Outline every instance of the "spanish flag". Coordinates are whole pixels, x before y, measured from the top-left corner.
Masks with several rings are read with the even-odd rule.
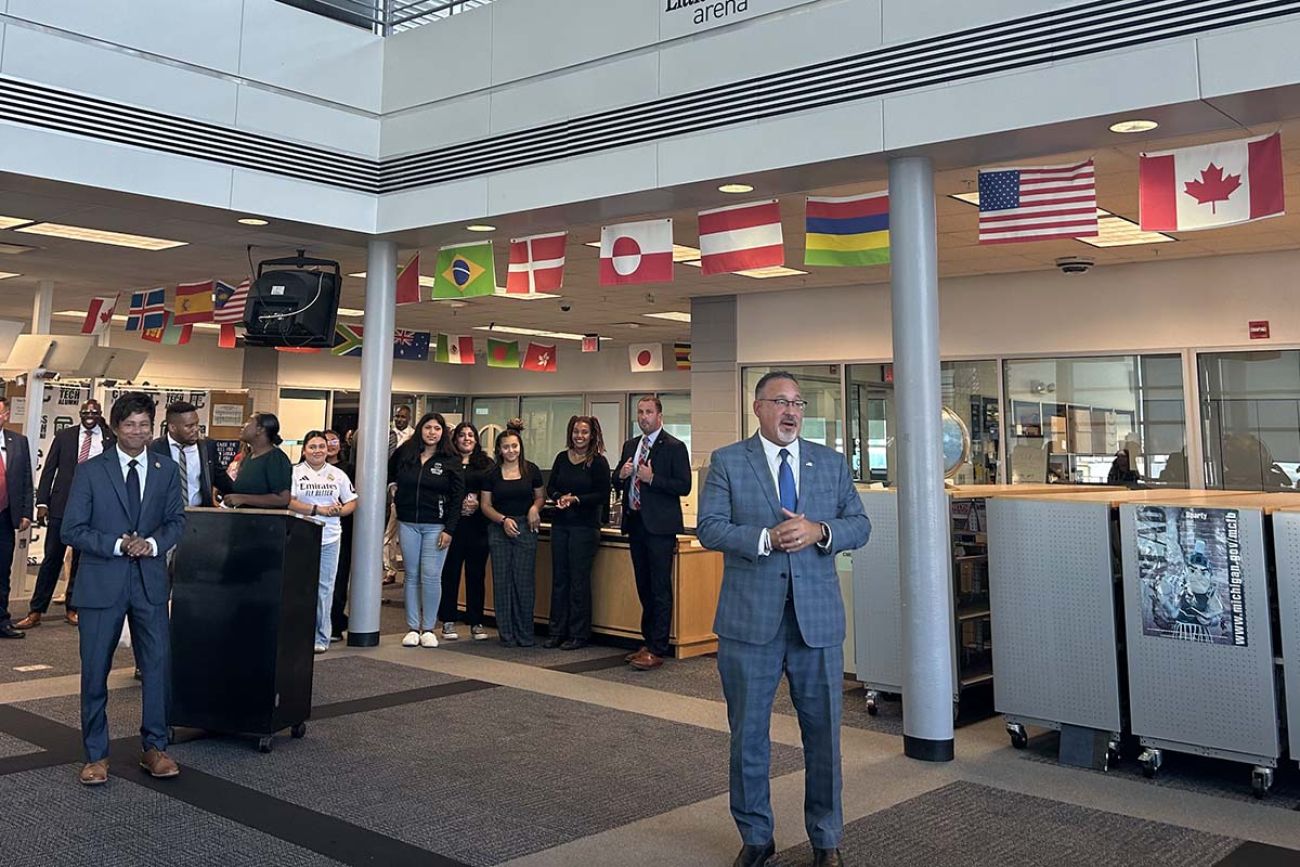
[[[180,284],[176,287],[174,313],[171,321],[177,325],[184,325],[212,321],[214,310],[214,281],[210,280],[196,283]]]
[[[805,264],[824,266],[865,266],[889,263],[889,197],[887,191],[863,196],[841,197],[808,197],[806,204],[806,231]]]

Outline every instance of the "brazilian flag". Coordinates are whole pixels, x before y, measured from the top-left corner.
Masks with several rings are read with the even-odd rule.
[[[432,299],[458,299],[480,296],[492,296],[495,292],[496,285],[492,242],[488,241],[440,248],[435,268],[435,283],[432,293]]]

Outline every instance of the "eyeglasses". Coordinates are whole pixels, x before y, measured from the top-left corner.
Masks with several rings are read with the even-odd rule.
[[[808,401],[801,399],[796,399],[792,400],[784,398],[777,398],[773,399],[767,398],[759,398],[756,400],[773,403],[782,410],[792,408],[802,412],[809,406]]]

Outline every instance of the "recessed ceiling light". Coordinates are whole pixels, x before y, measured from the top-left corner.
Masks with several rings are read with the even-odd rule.
[[[752,185],[741,183],[728,183],[717,187],[720,192],[728,194],[742,194],[751,192],[755,189]]]
[[[641,323],[635,322],[617,322],[612,324],[613,327],[623,327],[631,329],[638,329],[641,327]]]
[[[489,224],[471,224],[464,227],[467,231],[484,233],[496,231],[497,227]]]
[[[34,221],[27,218],[21,218],[6,216],[0,216],[0,230],[5,229],[9,229],[28,224]]]
[[[804,275],[810,273],[808,272],[782,266],[773,266],[764,268],[741,270],[730,273],[757,279],[767,279],[786,276]],[[697,260],[680,263],[691,267],[702,268],[702,263]]]
[[[22,275],[18,273],[6,272],[0,271],[0,280],[21,276]]]
[[[687,323],[691,323],[691,315],[689,312],[677,311],[666,311],[647,314],[641,314],[646,317]]]
[[[11,255],[16,255],[29,252],[38,248],[32,246],[6,243],[0,243],[0,254]]]
[[[1140,133],[1156,129],[1160,125],[1156,121],[1145,119],[1130,119],[1115,123],[1109,126],[1111,132],[1122,134]]]
[[[337,310],[338,315],[352,317],[362,317],[365,315],[365,311],[361,309],[343,307],[339,307]]]
[[[1098,219],[1098,236],[1090,238],[1076,238],[1081,242],[1100,248],[1172,242],[1178,240],[1170,235],[1157,232],[1143,232],[1138,224],[1125,218],[1107,213]]]
[[[496,325],[492,326],[475,326],[474,330],[516,335],[533,336],[578,341],[582,341],[586,335],[581,334],[517,327]]]
[[[562,297],[560,294],[556,294],[540,292],[526,293],[508,293],[506,289],[499,286],[495,288],[494,297],[502,298],[521,301],[534,301],[539,300],[554,299]]]
[[[15,231],[59,238],[153,251],[158,251],[187,245],[188,242],[177,241],[145,236],[53,223],[38,223],[16,229]]]
[[[431,276],[420,275],[418,278],[418,285],[427,288],[432,288],[435,283],[435,278]],[[368,272],[356,272],[348,274],[345,276],[362,279],[366,279]]]
[[[249,217],[237,219],[238,224],[250,226],[266,226],[270,222],[264,219]]]

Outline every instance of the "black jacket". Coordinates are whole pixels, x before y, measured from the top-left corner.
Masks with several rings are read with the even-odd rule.
[[[454,535],[460,516],[465,490],[465,484],[458,458],[436,455],[422,465],[417,460],[403,460],[411,451],[403,447],[394,452],[390,458],[388,480],[397,485],[394,500],[398,520],[407,523],[443,524],[445,532]]]
[[[654,475],[652,484],[641,484],[641,518],[646,531],[653,534],[666,535],[681,533],[684,527],[680,498],[689,494],[692,488],[692,480],[689,455],[684,443],[661,429],[650,449],[648,460]],[[638,436],[625,442],[617,466],[612,468],[614,483],[620,487],[624,507],[622,529],[626,533],[630,499],[629,491],[634,475],[624,480],[618,477],[624,463],[636,456],[642,437]]]
[[[47,506],[51,518],[61,521],[78,464],[78,458],[83,427],[79,424],[60,431],[53,437],[49,451],[45,456],[36,494],[36,503]],[[102,429],[103,450],[108,451],[115,446],[115,437],[108,429]]]
[[[216,443],[209,438],[200,438],[197,444],[200,457],[200,506],[209,507],[214,505],[212,490],[214,486],[223,494],[231,493],[233,482],[220,464]],[[166,435],[152,441],[148,447],[151,451],[172,457]],[[184,491],[185,479],[180,482]]]
[[[22,518],[32,518],[34,509],[31,465],[28,441],[25,436],[5,429],[3,435],[5,443],[5,476],[9,503],[8,508],[13,530],[18,528]]]

